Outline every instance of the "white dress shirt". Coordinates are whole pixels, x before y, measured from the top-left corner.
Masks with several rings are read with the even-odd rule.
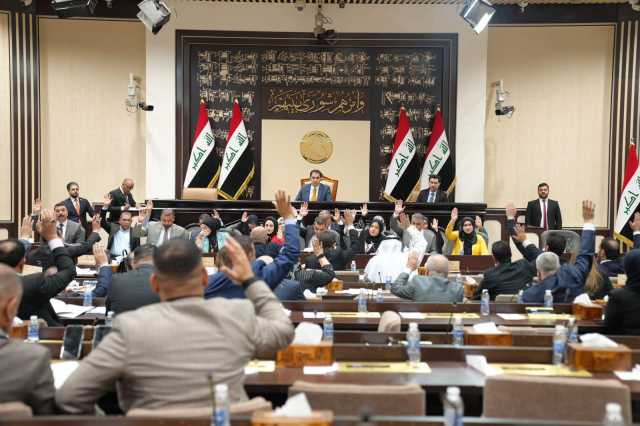
[[[110,253],[115,256],[121,256],[125,249],[128,253],[130,250],[130,229],[125,230],[120,227],[114,236]]]

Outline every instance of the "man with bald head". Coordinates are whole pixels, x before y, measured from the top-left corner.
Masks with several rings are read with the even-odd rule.
[[[402,298],[409,299],[416,302],[439,303],[457,303],[462,302],[464,290],[462,285],[448,280],[448,260],[445,256],[437,254],[432,255],[427,259],[426,266],[428,272],[428,276],[414,275],[413,272],[418,268],[419,256],[416,252],[410,252],[408,256],[407,266],[404,272],[400,273],[392,285],[391,290],[392,294]]]
[[[154,204],[150,201],[146,207],[140,211],[139,217],[141,222],[140,235],[147,236],[147,243],[157,247],[165,243],[170,240],[177,239],[189,239],[189,235],[183,227],[175,224],[175,214],[173,210],[168,208],[162,210],[160,221],[149,222]]]
[[[34,414],[54,414],[54,396],[55,392],[52,373],[49,365],[51,356],[49,350],[44,346],[26,343],[22,340],[9,338],[11,327],[21,301],[22,293],[22,285],[14,270],[6,265],[0,264],[0,365],[2,365],[2,374],[0,374],[0,403],[15,401],[20,401],[31,407]]]
[[[211,406],[211,399],[208,375],[215,384],[227,383],[231,404],[248,399],[243,386],[245,365],[257,354],[272,356],[276,351],[289,345],[293,337],[293,327],[282,306],[265,283],[255,277],[246,254],[231,236],[226,241],[225,247],[232,266],[220,268],[235,284],[244,289],[247,300],[203,299],[203,290],[207,283],[207,273],[202,263],[200,251],[193,242],[186,240],[172,240],[160,246],[154,253],[155,269],[150,279],[151,286],[159,295],[161,302],[117,315],[114,320],[112,330],[90,354],[82,360],[78,368],[57,392],[56,401],[59,407],[68,413],[92,413],[97,400],[117,384],[119,405],[126,412],[134,408],[157,409],[179,406],[183,408]]]
[[[125,178],[119,187],[109,192],[104,201],[107,206],[110,213],[110,217],[109,221],[114,223],[118,222],[121,212],[135,207],[136,203],[131,192],[134,187],[134,181],[130,178]]]

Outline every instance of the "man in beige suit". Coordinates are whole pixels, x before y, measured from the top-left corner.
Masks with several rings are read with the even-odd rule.
[[[0,403],[15,401],[20,401],[30,406],[34,414],[54,414],[54,389],[52,372],[49,365],[51,356],[49,351],[46,347],[36,344],[26,343],[20,340],[8,339],[13,319],[18,311],[22,294],[22,286],[14,270],[3,264],[0,265]],[[52,230],[55,225],[51,222]]]
[[[120,407],[126,412],[136,408],[152,409],[174,407],[207,407],[211,405],[211,397],[207,377],[211,373],[214,383],[228,383],[231,403],[248,399],[243,388],[244,366],[258,353],[272,353],[287,346],[293,338],[293,327],[282,306],[266,284],[254,277],[249,261],[239,244],[230,238],[226,242],[232,261],[233,269],[222,268],[223,272],[244,288],[247,300],[203,299],[203,292],[207,282],[207,273],[202,264],[200,252],[193,242],[179,239],[166,242],[159,247],[154,255],[155,270],[150,279],[151,285],[159,294],[161,302],[118,315],[114,321],[112,331],[107,335],[98,348],[89,354],[56,394],[56,401],[61,409],[71,413],[89,413],[93,411],[95,401],[117,383]]]

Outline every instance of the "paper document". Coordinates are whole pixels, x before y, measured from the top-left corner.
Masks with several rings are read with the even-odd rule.
[[[53,308],[57,315],[64,318],[75,318],[95,308],[92,306],[82,306],[71,304],[67,304],[61,300],[52,298],[50,301]]]
[[[97,276],[96,271],[89,268],[85,268],[77,267],[76,265],[76,275],[79,276]]]
[[[337,364],[335,363],[329,366],[305,366],[303,369],[303,374],[308,375],[323,375],[337,371]]]
[[[401,312],[399,313],[402,319],[425,319],[425,315],[423,313],[419,312]]]
[[[75,361],[57,361],[50,364],[54,379],[54,385],[56,389],[59,389],[70,376],[79,366],[79,362]]]
[[[518,320],[525,320],[529,317],[528,316],[524,314],[514,314],[502,313],[498,313],[497,316],[505,320],[513,321]]]
[[[106,307],[104,306],[99,306],[101,307],[96,307],[87,312],[89,313],[99,315],[106,315]]]

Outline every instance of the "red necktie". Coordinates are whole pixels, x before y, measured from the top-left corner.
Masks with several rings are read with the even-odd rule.
[[[546,199],[544,199],[542,200],[543,206],[543,227],[546,231],[548,229],[547,216],[547,210]]]

